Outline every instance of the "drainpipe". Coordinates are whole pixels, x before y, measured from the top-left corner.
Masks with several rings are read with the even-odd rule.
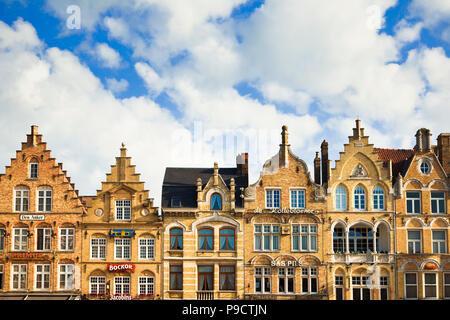
[[[398,300],[398,273],[397,254],[397,236],[396,217],[396,197],[395,192],[394,190],[393,203],[393,207],[394,215],[393,213],[394,229],[394,260],[395,280],[395,299]]]

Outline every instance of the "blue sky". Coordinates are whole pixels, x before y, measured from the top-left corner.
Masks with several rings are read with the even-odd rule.
[[[329,140],[332,160],[338,159],[356,118],[360,118],[375,147],[412,148],[416,130],[422,127],[430,128],[435,139],[440,132],[448,132],[450,84],[450,3],[445,0],[345,0],[341,1],[241,0],[94,1],[82,0],[5,0],[0,3],[0,63],[4,76],[0,82],[1,129],[0,163],[7,165],[31,124],[37,124],[58,161],[62,161],[82,194],[94,194],[117,154],[122,141],[126,143],[135,164],[158,202],[165,166],[211,166],[214,160],[225,166],[233,166],[236,153],[250,152],[251,182],[255,181],[264,161],[276,153],[282,125],[289,124],[290,142],[295,153],[310,165],[323,139]],[[71,4],[80,8],[80,29],[68,29],[66,22],[72,15],[66,11]],[[239,141],[231,146],[228,141]]]

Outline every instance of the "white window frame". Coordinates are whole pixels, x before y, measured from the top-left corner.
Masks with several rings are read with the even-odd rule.
[[[30,210],[30,192],[29,188],[25,187],[16,187],[14,190],[14,205],[13,203],[14,212],[29,212]],[[17,207],[17,200],[20,200],[19,209]],[[19,192],[19,197],[18,195]]]
[[[346,189],[343,185],[338,185],[334,193],[335,209],[338,210],[344,211],[348,210],[347,200],[348,194],[347,190]],[[345,193],[340,193],[338,194],[338,190],[343,190],[344,192]],[[339,196],[339,201],[336,200],[338,200],[338,196]]]
[[[358,184],[355,188],[353,192],[353,209],[356,211],[366,211],[367,209],[367,192],[365,188],[362,185]],[[356,192],[360,187],[362,191],[363,189],[363,193],[356,193]],[[360,208],[356,208],[356,203],[358,203],[359,207]],[[361,208],[361,203],[364,206],[362,207]]]
[[[360,293],[361,298],[365,295],[363,294],[364,290],[362,289],[368,289],[369,291],[369,300],[372,300],[372,292],[371,288],[370,283],[368,283],[371,279],[370,277],[366,275],[356,274],[357,275],[352,275],[350,279],[351,287],[350,285],[351,294],[351,298],[352,302],[357,300],[354,300],[353,289],[359,289]],[[359,278],[359,284],[354,284],[353,278]],[[361,299],[358,301],[362,301],[365,299]]]
[[[305,209],[306,207],[306,189],[304,188],[289,188],[289,204],[291,209]],[[297,196],[297,206],[293,206],[292,204],[293,196],[293,192],[297,193],[296,198]],[[300,206],[300,198],[301,200],[300,194],[302,194],[303,202],[303,206]]]
[[[254,290],[255,294],[270,294],[272,290],[272,272],[270,267],[262,266],[255,266],[254,277]],[[256,284],[257,278],[261,278],[261,292],[257,292],[256,289]],[[267,280],[269,283],[270,291],[266,291],[265,288],[265,284]]]
[[[279,209],[281,206],[281,188],[277,188],[270,187],[266,188],[265,189],[265,208],[268,209]],[[274,199],[275,201],[274,191],[278,191],[278,206],[274,206],[275,203]],[[270,199],[272,203],[272,206],[268,206],[268,192],[272,192],[271,193]]]
[[[318,252],[318,226],[319,225],[315,224],[295,223],[291,225],[291,244],[292,252]],[[307,247],[305,250],[302,246],[303,241],[302,240],[303,236],[307,238]],[[294,237],[298,237],[298,249],[294,249]],[[312,248],[312,244],[314,243],[313,239],[315,236],[315,249]],[[294,228],[298,228],[298,232],[294,232]],[[313,226],[315,228],[315,232],[311,231]],[[307,231],[304,231],[303,227],[307,227]]]
[[[304,294],[317,294],[318,292],[319,287],[318,274],[318,268],[314,266],[305,266],[301,267],[301,293]],[[308,290],[304,292],[303,283],[303,279],[307,279],[308,285]],[[316,290],[318,291],[311,291],[313,279],[316,281]]]
[[[48,263],[43,263],[41,264],[35,264],[34,269],[35,273],[34,282],[34,289],[38,291],[49,291],[51,288],[51,265]],[[41,279],[42,287],[38,289],[37,283],[38,285],[38,277],[40,276],[43,278]],[[48,287],[43,287],[45,282],[45,278],[46,274],[48,277]],[[41,267],[43,271],[38,271],[39,267]],[[48,267],[48,271],[44,271],[46,267]]]
[[[116,200],[115,203],[115,220],[120,221],[131,221],[131,209],[132,203],[131,205],[131,200]],[[128,213],[127,211],[128,208]]]
[[[71,227],[61,227],[63,228],[59,228],[59,250],[62,251],[71,252],[75,250],[75,228]],[[70,238],[72,238],[72,248],[69,248]],[[65,244],[66,248],[67,249],[62,249],[63,244]],[[65,234],[62,234],[64,230]],[[71,230],[72,234],[69,234]]]
[[[412,215],[416,214],[420,214],[422,213],[421,192],[419,191],[406,191],[405,194],[405,210],[406,214]],[[416,198],[408,198],[408,193],[418,193],[420,197]],[[408,200],[411,201],[412,201],[412,212],[408,212]],[[419,208],[419,212],[415,212],[416,207],[415,202],[416,204],[417,198],[419,202],[418,206]]]
[[[4,251],[5,249],[5,245],[6,241],[5,243],[6,235],[6,229],[4,228],[0,228],[0,252]]]
[[[28,265],[25,263],[18,263],[16,264],[12,264],[11,267],[11,280],[10,287],[12,291],[23,291],[27,290],[28,286]],[[20,288],[14,288],[14,276],[17,275],[18,277],[18,282],[19,286],[22,281],[24,277],[25,288],[18,287]],[[15,266],[18,266],[19,270],[18,272],[15,272],[14,269]],[[25,271],[21,270],[23,268],[21,267],[25,267]]]
[[[51,251],[52,247],[52,229],[47,227],[39,227],[35,229],[35,250],[41,252],[47,252]],[[39,240],[39,230],[43,230],[43,249],[39,249],[38,246]],[[48,245],[48,249],[46,249],[46,245]]]
[[[429,160],[422,158],[419,162],[418,168],[421,175],[429,175],[432,171],[433,168],[431,162]],[[428,166],[428,170],[427,172],[423,172],[422,169],[422,165],[425,164]]]
[[[385,193],[383,188],[379,185],[377,185],[373,190],[372,194],[373,198],[373,210],[375,210],[384,211],[386,207],[385,202]],[[381,190],[381,193],[375,193],[376,190]],[[376,203],[378,207],[379,203],[380,204],[381,201],[381,208],[379,207],[376,208]]]
[[[114,239],[114,259],[117,260],[130,260],[131,258],[131,239],[129,238],[118,238]],[[126,257],[125,253],[126,253],[128,252],[128,256]],[[126,248],[129,248],[127,252]],[[120,253],[120,256],[117,254]],[[128,244],[125,243],[128,242]]]
[[[447,283],[446,284],[445,278],[446,274],[447,276],[448,274],[450,279],[450,272],[444,272],[443,275],[443,280],[442,278],[443,283],[442,288],[443,292],[442,297],[443,295],[443,299],[447,300],[450,299],[450,295],[448,296],[446,296],[445,291],[446,287],[450,287],[450,281]]]
[[[58,282],[57,280],[58,286],[58,290],[74,290],[75,274],[75,268],[74,264],[58,264]],[[64,277],[65,285],[63,288],[61,285],[61,277]],[[62,271],[62,267],[64,267],[65,271]]]
[[[39,163],[37,161],[33,161],[29,163],[28,170],[28,178],[33,179],[38,179],[39,175]],[[36,171],[35,169],[36,175],[37,176],[33,176],[34,171],[32,167],[34,166],[32,165],[36,165]]]
[[[95,260],[104,260],[106,259],[107,249],[107,238],[103,238],[99,237],[101,238],[91,238],[90,245],[90,259]],[[96,247],[97,249],[97,257],[94,257],[93,254],[93,248]],[[104,256],[102,258],[101,253],[104,252]],[[104,249],[102,252],[101,248],[105,248]],[[93,242],[98,242],[94,244],[93,243]],[[99,242],[104,242],[104,244],[102,243]]]
[[[131,277],[129,276],[115,276],[114,279],[114,295],[130,295],[131,293]],[[120,290],[117,289],[120,288]],[[127,291],[129,292],[124,292]]]
[[[89,294],[92,295],[106,295],[106,277],[104,276],[90,276],[89,279]],[[102,293],[101,290],[98,290],[102,287],[104,289]],[[93,292],[93,285],[95,288],[95,292]]]
[[[154,294],[154,289],[155,281],[154,277],[150,276],[141,276],[139,277],[138,278],[138,289],[139,295],[149,295],[153,296]]]
[[[341,275],[337,274],[339,275],[334,275],[334,300],[338,300],[336,299],[337,295],[337,290],[335,289],[342,289],[342,300],[345,300],[345,276],[343,275]],[[338,277],[342,279],[342,283],[338,284],[337,285],[336,278]]]
[[[439,297],[439,283],[438,278],[439,280],[438,273],[436,272],[423,272],[422,274],[423,292],[423,299],[428,300],[437,300]],[[436,286],[435,295],[436,293],[435,297],[428,297],[428,299],[425,295],[425,290],[427,285],[425,282],[425,275],[427,274],[431,274],[435,276],[435,288]]]
[[[423,253],[423,238],[422,229],[407,229],[407,253],[410,254],[419,254]],[[420,240],[412,239],[411,241],[409,238],[409,231],[418,231],[420,236]],[[415,245],[418,241],[420,244],[420,251],[418,252],[416,252],[416,247]],[[413,252],[409,252],[409,244],[412,243],[413,243]]]
[[[142,260],[154,260],[155,258],[155,239],[151,237],[146,237],[148,238],[140,238],[138,239],[139,253],[139,259]],[[144,255],[141,254],[144,253]]]
[[[446,214],[446,192],[444,191],[433,191],[431,192],[430,193],[430,210],[431,214],[439,215],[440,214]],[[442,193],[443,195],[443,197],[435,198],[433,198],[433,193]],[[433,204],[432,206],[433,201],[435,201],[438,212],[432,212],[433,208]],[[440,212],[440,206],[439,204],[441,200],[443,204],[442,212]]]
[[[387,294],[387,299],[385,300],[389,300],[389,276],[385,275],[381,275],[379,278],[379,300],[381,300],[381,290],[384,289],[386,290]],[[382,279],[386,279],[386,283],[383,283]]]
[[[37,189],[36,196],[36,206],[37,212],[50,212],[52,211],[53,201],[52,199],[53,195],[53,190],[49,187],[40,187]],[[41,198],[43,203],[42,206],[42,210],[40,207],[40,202]],[[47,203],[49,198],[51,203]],[[41,192],[43,192],[43,195],[41,195]]]
[[[445,229],[432,229],[431,232],[432,251],[433,254],[446,254],[447,252],[447,230]],[[434,237],[434,233],[435,231],[439,231],[444,233],[444,240],[435,240]],[[438,244],[439,252],[434,252],[434,244],[436,243]],[[440,252],[440,248],[441,248],[440,244],[443,244],[444,248],[444,252]]]
[[[254,242],[254,251],[263,252],[279,252],[280,250],[281,241],[280,239],[281,231],[280,233],[281,228],[280,224],[254,224],[254,228],[253,226],[254,233],[253,233],[255,241]],[[265,249],[264,246],[264,237],[269,236],[270,249]],[[256,246],[256,237],[260,237],[261,241],[261,249],[257,249]],[[274,236],[278,236],[278,248],[274,250],[273,242],[274,244]],[[256,225],[261,227],[261,232],[256,232],[255,229]],[[270,225],[270,232],[266,231],[264,227],[269,227]],[[274,232],[274,227],[278,227],[278,232]]]
[[[28,241],[29,229],[27,228],[14,228],[13,227],[12,232],[11,251],[28,251],[29,244]],[[19,243],[19,249],[15,249],[15,242],[16,237],[18,237],[20,238]],[[26,239],[25,244],[25,248],[22,247],[23,238],[25,237]],[[14,231],[19,230],[20,230],[20,234],[18,235],[14,234],[17,233]]]
[[[279,267],[277,271],[277,292],[280,294],[285,294],[289,295],[291,294],[295,294],[295,281],[296,283],[295,276],[295,268],[293,267]],[[293,283],[293,291],[288,291],[288,287],[289,279],[292,279]],[[280,291],[280,280],[284,280],[284,285],[285,291],[283,292]],[[281,274],[280,270],[283,270],[283,274]]]
[[[416,272],[404,272],[403,276],[404,280],[404,299],[407,300],[418,300],[419,296],[418,295],[418,273]],[[416,288],[416,298],[407,298],[407,289],[408,285],[410,287],[415,286]],[[407,284],[406,281],[406,275],[409,274],[415,274],[415,277],[416,281],[414,285],[412,284]]]

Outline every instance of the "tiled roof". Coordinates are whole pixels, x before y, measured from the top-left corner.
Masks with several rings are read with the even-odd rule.
[[[378,148],[374,148],[374,151],[378,153],[378,158],[384,162],[385,166],[391,159],[392,163],[393,183],[397,177],[399,172],[404,176],[409,166],[414,155],[415,151],[414,149],[392,149]]]

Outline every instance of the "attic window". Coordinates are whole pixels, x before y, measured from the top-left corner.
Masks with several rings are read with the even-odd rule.
[[[35,179],[38,178],[38,163],[36,162],[30,162],[29,167],[29,178]]]
[[[431,167],[428,161],[424,160],[423,159],[420,165],[420,171],[424,174],[429,174],[431,170]]]
[[[171,207],[181,207],[181,200],[174,198],[172,198],[171,201]]]

